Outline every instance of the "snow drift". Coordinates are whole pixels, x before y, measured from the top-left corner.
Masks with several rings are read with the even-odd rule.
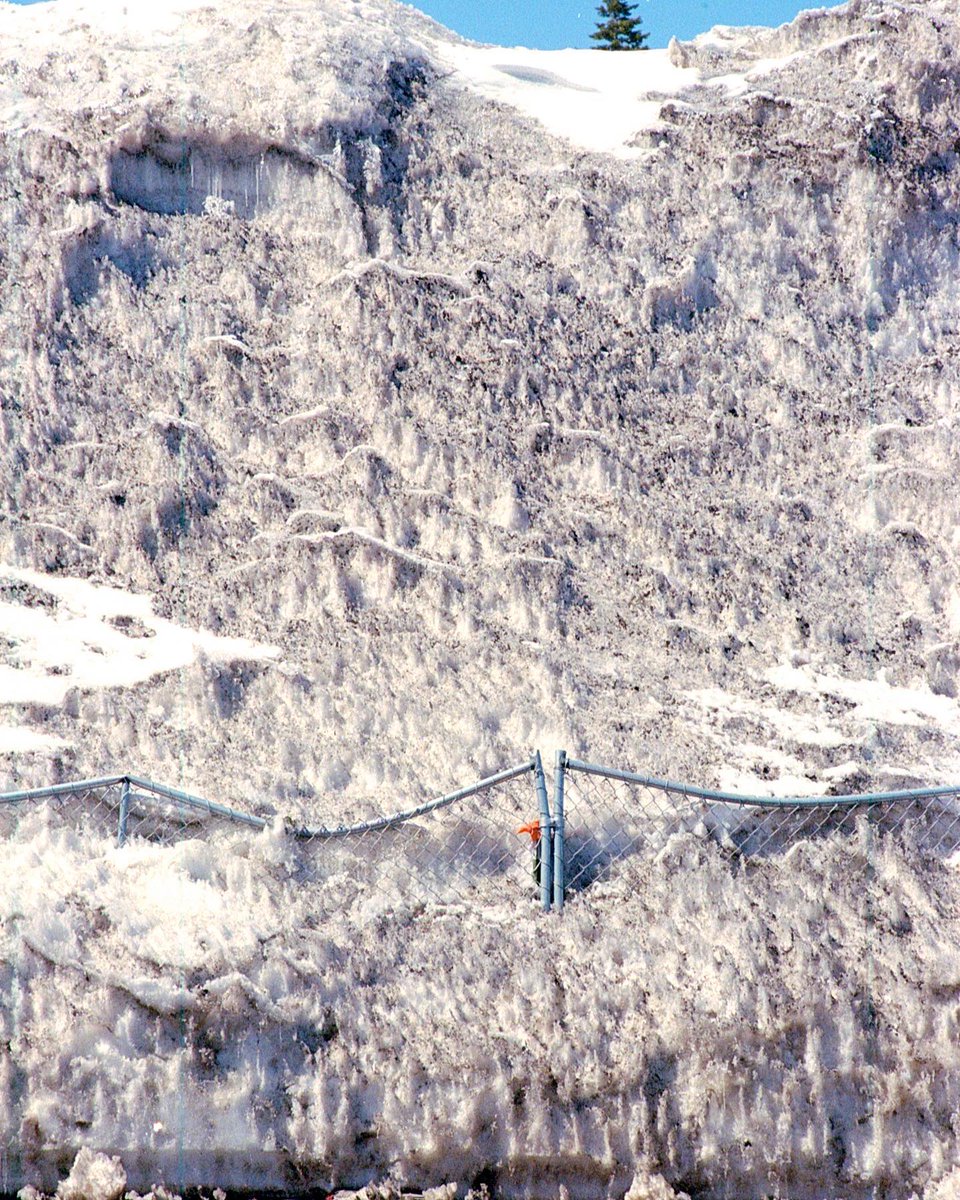
[[[620,59],[473,47],[390,0],[55,3],[0,10],[0,787],[127,769],[257,812],[418,801],[552,745],[669,777],[786,792],[953,782],[960,772],[957,408],[958,34],[953,4],[860,2],[806,15],[780,30],[716,30],[694,42]],[[754,870],[682,838],[656,863],[585,895],[554,925],[495,896],[480,910],[405,910],[345,879],[339,892],[294,884],[271,837],[118,853],[33,815],[4,849],[0,1104],[7,1187],[56,1181],[83,1146],[121,1156],[130,1185],[328,1186],[386,1176],[411,1186],[450,1180],[532,1193],[678,1189],[717,1195],[909,1193],[956,1166],[956,882],[948,868],[899,843],[805,845]]]
[[[960,1078],[956,1032],[960,890],[954,869],[921,858],[909,845],[863,838],[803,843],[784,856],[745,864],[690,834],[572,900],[561,919],[549,919],[492,883],[471,906],[393,903],[348,875],[311,887],[277,835],[117,849],[52,825],[37,813],[8,847],[0,904],[4,934],[4,1126],[11,1140],[6,1180],[54,1183],[82,1144],[120,1156],[131,1183],[142,1188],[154,1181],[248,1189],[353,1186],[384,1177],[412,1190],[444,1179],[509,1195],[623,1195],[637,1172],[660,1177],[662,1189],[721,1196],[908,1195],[955,1164]]]

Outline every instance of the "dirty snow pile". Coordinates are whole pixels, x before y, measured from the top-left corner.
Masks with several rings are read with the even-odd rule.
[[[960,1093],[957,999],[960,976],[960,878],[954,868],[920,858],[906,842],[872,839],[868,825],[851,838],[803,842],[783,855],[742,864],[693,834],[677,836],[654,860],[639,859],[571,900],[561,918],[546,915],[495,880],[462,901],[421,905],[371,892],[359,878],[319,885],[302,874],[281,833],[115,848],[34,810],[7,846],[0,895],[2,1121],[7,1191],[24,1181],[51,1191],[81,1145],[120,1158],[130,1186],[334,1189],[383,1180],[410,1191],[446,1182],[508,1196],[613,1195],[657,1196],[909,1196],[960,1168],[956,1124]]]
[[[73,619],[55,590],[75,579],[176,625],[190,651],[133,684],[41,656],[13,619],[0,644],[3,668],[35,680],[0,694],[1,777],[11,785],[123,767],[236,800],[433,793],[553,746],[675,777],[789,791],[960,779],[957,421],[956,16],[952,4],[856,4],[803,16],[779,30],[719,30],[640,55],[512,50],[468,45],[411,9],[381,0],[126,4],[61,0],[25,8],[0,5],[2,460],[0,583],[4,599]],[[201,650],[207,635],[276,648],[273,658]],[[51,590],[19,583],[22,570],[52,576]],[[876,704],[849,699],[879,684]]]
[[[475,47],[394,0],[56,0],[0,14],[0,790],[128,771],[265,814],[395,810],[527,758],[533,746],[695,782],[784,794],[960,782],[960,485],[958,477],[960,19],[951,0],[857,0],[774,29],[720,29],[662,51],[620,56]],[[100,838],[32,810],[1,852],[0,1190],[56,1184],[81,1146],[120,1158],[130,1186],[187,1185],[493,1184],[509,1192],[612,1191],[811,1196],[920,1192],[957,1167],[957,877],[904,842],[827,839],[745,868],[687,833],[640,869],[587,890],[552,927],[512,892],[481,880],[478,905],[407,906],[342,875],[336,889],[300,877],[281,833],[112,851]]]

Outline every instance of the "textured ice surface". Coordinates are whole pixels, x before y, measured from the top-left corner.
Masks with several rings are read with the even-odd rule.
[[[628,56],[598,80],[595,55],[542,57],[468,46],[411,9],[382,0],[145,5],[0,5],[0,556],[1,787],[125,769],[264,810],[398,807],[553,746],[665,775],[790,793],[956,780],[960,591],[958,587],[958,25],[953,3],[850,3],[773,30],[720,30],[652,58]],[[78,1144],[121,1155],[133,1187],[182,1170],[203,1183],[358,1182],[395,1172],[409,1183],[496,1178],[505,1189],[625,1191],[634,1177],[730,1196],[908,1193],[956,1167],[956,875],[904,848],[822,843],[744,870],[694,839],[639,873],[585,893],[555,926],[496,894],[483,911],[403,909],[346,878],[324,890],[292,885],[278,839],[115,852],[30,817],[4,854],[0,1104],[11,1181],[67,1173]],[[62,592],[126,596],[119,630],[101,615],[80,637]],[[145,677],[113,674],[120,649]],[[168,670],[148,656],[170,636]]]
[[[386,904],[354,878],[317,887],[297,874],[281,833],[123,850],[52,825],[35,811],[6,848],[0,895],[3,1006],[1,1114],[13,1144],[7,1177],[51,1185],[81,1143],[120,1155],[132,1187],[160,1179],[237,1187],[358,1185],[381,1177],[414,1189],[445,1179],[488,1183],[507,1195],[623,1195],[636,1171],[659,1174],[680,1191],[726,1196],[907,1196],[955,1165],[960,1078],[956,1021],[960,968],[960,876],[903,843],[872,839],[868,827],[841,841],[808,842],[781,856],[745,864],[695,835],[679,835],[658,855],[573,898],[562,919],[546,918],[493,883],[474,906]]]
[[[69,685],[65,704],[0,695],[7,744],[30,754],[2,760],[10,784],[121,763],[208,793],[244,775],[265,798],[432,792],[552,745],[706,783],[732,777],[780,791],[957,777],[956,721],[952,715],[960,670],[955,406],[956,110],[950,6],[853,5],[804,16],[782,30],[719,30],[655,56],[563,52],[538,66],[526,52],[472,47],[401,5],[105,6],[4,7],[3,130],[3,562],[154,597],[154,613],[182,628],[279,647],[276,662],[193,663],[127,690]],[[554,102],[535,121],[522,95],[554,92],[557,79],[592,88],[637,134],[596,119],[639,159],[586,152]],[[917,696],[913,725],[843,694],[870,691],[881,670],[888,686]],[[482,76],[496,58],[509,104],[491,103]],[[655,128],[621,100],[624,88],[658,109]],[[25,650],[11,623],[1,661],[15,669]],[[737,702],[704,703],[718,689]],[[51,697],[71,677],[47,679]]]

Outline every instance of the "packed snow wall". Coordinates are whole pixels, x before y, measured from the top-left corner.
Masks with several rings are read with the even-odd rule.
[[[957,16],[951,4],[849,4],[773,30],[723,31],[638,58],[635,125],[616,147],[530,115],[605,100],[597,69],[467,46],[410,9],[389,3],[96,5],[60,0],[39,10],[0,5],[0,475],[0,788],[128,768],[267,815],[418,801],[552,745],[670,777],[786,793],[953,781],[957,775],[960,603],[957,586]],[[52,1179],[82,1143],[121,1153],[132,1183],[341,1184],[391,1173],[413,1185],[447,1175],[512,1191],[625,1189],[636,1169],[689,1192],[811,1195],[918,1189],[956,1164],[956,886],[949,867],[894,844],[821,843],[752,868],[688,838],[551,924],[494,896],[471,911],[393,907],[345,879],[336,893],[294,885],[271,838],[118,854],[36,817],[3,849],[3,1114],[9,1186]]]
[[[118,849],[55,824],[37,811],[4,849],[7,868],[1,884],[3,1020],[0,1066],[5,1191],[27,1183],[52,1189],[82,1145],[120,1157],[130,1186],[331,1189],[387,1179],[411,1191],[445,1182],[521,1197],[624,1195],[737,1197],[910,1196],[957,1167],[960,885],[955,867],[921,857],[909,841],[858,836],[803,842],[781,856],[740,860],[695,833],[675,837],[656,858],[640,858],[575,897],[558,918],[494,881],[471,892],[470,903],[416,904],[366,886],[363,876],[331,873],[320,887],[303,878],[281,832]]]
[[[615,154],[559,138],[514,106],[542,96],[602,103],[601,72],[566,52],[539,69],[505,51],[472,49],[409,9],[386,5],[157,7],[149,14],[59,2],[47,10],[5,8],[2,136],[3,562],[48,578],[0,577],[5,613],[43,608],[54,621],[89,615],[89,602],[49,591],[69,577],[151,598],[157,618],[276,650],[273,660],[196,656],[131,687],[92,686],[18,635],[5,644],[4,768],[9,785],[100,773],[109,762],[241,802],[439,790],[550,744],[704,783],[783,781],[784,790],[939,781],[955,772],[960,618],[956,571],[956,25],[949,5],[854,5],[804,17],[780,31],[723,31],[638,58],[636,131]],[[145,644],[129,626],[110,652],[135,660]]]

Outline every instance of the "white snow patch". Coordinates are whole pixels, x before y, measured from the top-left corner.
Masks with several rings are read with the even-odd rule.
[[[792,756],[764,746],[744,744],[739,748],[742,755],[751,757],[755,761],[760,761],[778,776],[773,781],[754,771],[730,766],[721,767],[718,776],[719,789],[740,795],[769,795],[781,798],[822,795],[824,791],[823,783],[802,774],[803,764]]]
[[[0,623],[5,643],[0,649],[0,704],[61,704],[70,688],[132,687],[157,675],[190,665],[202,654],[214,662],[276,660],[280,652],[276,647],[189,629],[155,615],[151,598],[77,579],[0,564],[0,581],[26,584],[50,598],[49,604],[28,605],[0,599]],[[44,735],[31,734],[34,749]]]
[[[184,27],[183,19],[186,15],[203,9],[214,10],[216,6],[208,0],[164,0],[160,3],[147,4],[133,0],[66,0],[47,0],[32,5],[20,16],[24,25],[30,23],[40,26],[47,26],[53,21],[70,26],[90,25],[105,34],[141,41],[152,41],[181,33]]]
[[[507,104],[542,124],[547,130],[588,150],[613,153],[622,157],[637,157],[646,152],[628,144],[639,131],[654,128],[658,123],[661,103],[702,82],[698,69],[676,67],[670,61],[668,49],[611,53],[602,51],[569,49],[550,51],[490,46],[439,43],[434,47],[438,57],[455,72],[461,82],[490,100]]]
[[[718,687],[711,687],[687,692],[687,696],[701,704],[709,711],[752,717],[772,726],[778,733],[801,745],[835,748],[850,743],[850,738],[821,718],[814,721],[801,714],[791,712],[738,695]]]
[[[27,754],[33,752],[43,752],[60,749],[68,745],[63,739],[53,735],[42,733],[26,727],[18,726],[0,726],[0,754]]]
[[[659,128],[661,107],[665,101],[680,101],[696,87],[709,86],[730,96],[744,96],[765,75],[788,66],[805,52],[798,51],[756,60],[744,71],[711,76],[696,67],[679,66],[672,48],[611,53],[600,50],[565,49],[551,51],[437,42],[434,52],[462,83],[488,99],[509,105],[542,124],[548,131],[590,151],[611,153],[621,158],[639,158],[650,154],[650,149],[634,145],[638,133]],[[712,38],[728,49],[729,34],[739,34],[738,47],[742,49],[750,31],[719,27],[695,42],[707,46]]]
[[[126,1188],[127,1177],[119,1158],[92,1151],[83,1146],[79,1151],[67,1178],[58,1185],[56,1193],[57,1200],[118,1200]]]
[[[875,679],[854,680],[819,672],[809,665],[795,666],[782,663],[764,673],[764,678],[780,689],[800,694],[830,696],[848,701],[855,706],[850,715],[862,721],[914,726],[921,726],[932,721],[951,733],[960,735],[960,705],[952,698],[935,694],[925,688],[911,688],[891,685],[881,669]]]

